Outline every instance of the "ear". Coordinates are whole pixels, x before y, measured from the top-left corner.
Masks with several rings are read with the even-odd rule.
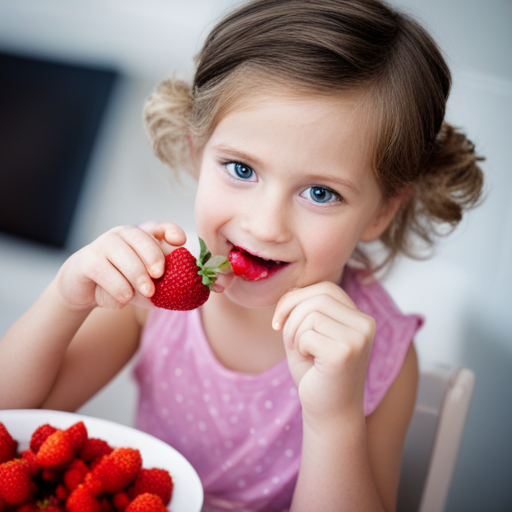
[[[410,189],[406,187],[392,198],[382,203],[381,206],[374,216],[366,226],[361,236],[360,240],[364,242],[370,242],[379,238],[389,225],[400,207],[410,196]]]

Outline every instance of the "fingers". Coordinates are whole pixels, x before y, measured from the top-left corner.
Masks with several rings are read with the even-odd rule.
[[[358,358],[360,354],[368,352],[373,336],[372,330],[362,331],[334,320],[320,313],[316,312],[307,316],[294,336],[294,345],[303,357],[311,356],[325,365],[331,367],[338,367],[347,363],[352,359]]]
[[[90,245],[83,259],[84,272],[87,278],[91,279],[97,286],[95,293],[96,302],[104,307],[122,307],[131,301],[136,293],[148,298],[154,294],[155,288],[153,280],[158,278],[164,273],[165,259],[160,243],[152,233],[165,238],[175,243],[180,243],[186,237],[181,229],[170,223],[162,223],[151,226],[150,232],[136,227],[128,226],[122,226],[114,228],[100,237]]]
[[[126,257],[127,270],[131,270],[140,273],[144,270],[153,278],[157,278],[161,276],[164,270],[165,260],[162,250],[157,240],[146,231],[132,226],[124,226],[112,229],[110,233],[118,236],[109,237],[108,241],[109,247],[109,254],[106,256],[119,268],[115,261]],[[153,283],[147,277],[140,285]],[[125,253],[125,245],[127,245],[132,250]],[[147,295],[140,290],[143,295]],[[142,266],[138,264],[140,262]]]
[[[322,282],[307,287],[291,290],[281,298],[277,305],[273,320],[272,325],[275,330],[281,330],[284,326],[288,317],[296,306],[308,299],[320,295],[324,295],[329,296],[352,309],[358,310],[354,303],[350,298],[339,286],[329,282]]]
[[[368,340],[373,340],[375,325],[374,319],[366,315],[329,295],[325,294],[311,297],[298,304],[290,313],[284,326],[283,333],[285,344],[290,347],[296,343],[305,331],[313,331],[337,341],[343,341],[355,347],[360,347]]]
[[[182,246],[186,243],[186,233],[177,225],[170,222],[162,222],[158,223],[146,223],[141,225],[140,227],[160,242],[161,249],[165,255],[172,251],[174,248]]]
[[[119,308],[128,303],[133,296],[133,287],[119,270],[114,265],[104,258],[89,258],[90,264],[85,266],[84,271],[84,277],[91,280],[95,285],[94,296],[98,306],[111,308]]]

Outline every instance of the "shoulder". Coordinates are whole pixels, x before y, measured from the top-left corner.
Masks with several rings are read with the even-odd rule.
[[[349,268],[345,272],[341,285],[360,310],[374,318],[376,325],[376,330],[368,366],[365,390],[365,414],[369,415],[376,409],[397,378],[403,366],[415,335],[424,323],[424,318],[417,314],[403,314],[396,305],[393,300],[381,284],[376,279],[364,280],[353,270]]]

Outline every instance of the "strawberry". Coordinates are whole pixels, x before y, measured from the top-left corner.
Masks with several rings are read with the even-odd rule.
[[[66,431],[71,443],[75,451],[79,450],[85,443],[87,441],[88,437],[87,429],[82,421],[80,421],[66,429]]]
[[[125,512],[168,512],[160,497],[155,494],[149,493],[143,493],[136,497],[128,506],[125,510]]]
[[[173,481],[171,476],[167,470],[158,468],[146,469],[143,468],[139,473],[131,489],[130,496],[134,498],[139,495],[145,493],[151,493],[159,495],[165,505],[169,505],[171,499],[173,487]]]
[[[100,503],[101,503],[102,511],[103,512],[115,512],[114,509],[113,504],[112,506],[111,500],[104,496],[103,498],[102,496]]]
[[[121,491],[121,492],[114,494],[112,498],[112,504],[115,509],[116,510],[120,512],[124,512],[126,508],[129,504],[131,500],[129,496],[126,491]]]
[[[69,491],[64,484],[58,484],[55,489],[54,494],[55,498],[61,502],[65,502],[68,497],[70,493]]]
[[[65,507],[67,512],[101,512],[102,508],[101,503],[84,484],[80,484],[69,496],[66,502]]]
[[[102,457],[103,455],[107,455],[111,453],[113,449],[107,442],[101,439],[97,438],[88,438],[82,447],[78,450],[78,457],[87,462],[91,462]]]
[[[36,455],[32,450],[28,449],[21,452],[21,457],[27,461],[31,477],[34,477],[38,475],[41,469],[36,459]]]
[[[46,469],[42,469],[40,477],[43,482],[53,483],[55,484],[59,482],[61,478],[61,474],[62,472],[58,469],[48,469],[44,468]]]
[[[52,434],[58,430],[49,424],[44,424],[37,428],[33,433],[31,437],[30,445],[30,449],[35,453],[37,453],[40,447],[48,437]]]
[[[85,477],[89,470],[89,469],[85,462],[81,459],[75,459],[71,464],[66,470],[63,475],[62,480],[64,484],[68,491],[73,491],[79,484],[83,483]]]
[[[258,281],[266,279],[272,276],[277,271],[285,266],[286,262],[270,260],[266,260],[250,253],[241,248],[234,246],[230,251],[228,255],[228,259],[232,267],[234,275],[242,277],[243,280],[252,281]]]
[[[84,484],[93,495],[99,497],[103,492],[103,485],[101,480],[91,471],[85,475]]]
[[[8,505],[21,506],[31,501],[35,491],[35,485],[32,481],[27,461],[20,459],[14,459],[0,465],[0,499]]]
[[[36,458],[37,463],[44,469],[55,469],[64,467],[68,464],[71,463],[75,456],[73,446],[70,437],[65,430],[57,430],[46,439],[40,447],[37,453]]]
[[[22,506],[17,509],[17,512],[40,512],[40,508],[37,506],[35,502],[31,502]],[[2,507],[0,505],[0,511],[2,511]]]
[[[153,279],[155,286],[155,292],[151,299],[156,306],[161,308],[180,311],[196,309],[206,302],[209,297],[211,287],[217,278],[217,273],[226,273],[231,269],[227,258],[220,256],[213,256],[208,250],[203,240],[199,239],[201,249],[200,256],[196,259],[186,248],[181,247],[168,254],[165,259],[165,270],[163,276],[157,279]]]
[[[14,440],[3,423],[0,422],[0,464],[8,461],[14,458],[17,452],[18,442]]]
[[[96,467],[92,470],[91,475],[92,480],[99,480],[102,485],[102,489],[103,493],[110,493],[114,494],[123,490],[134,481],[142,466],[142,459],[139,450],[131,448],[116,448],[112,453],[103,457]]]

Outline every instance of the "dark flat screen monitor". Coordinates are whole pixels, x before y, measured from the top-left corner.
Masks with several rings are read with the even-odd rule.
[[[65,247],[78,200],[101,123],[105,115],[118,75],[115,70],[72,64],[8,54],[0,52],[0,231],[57,248]]]

